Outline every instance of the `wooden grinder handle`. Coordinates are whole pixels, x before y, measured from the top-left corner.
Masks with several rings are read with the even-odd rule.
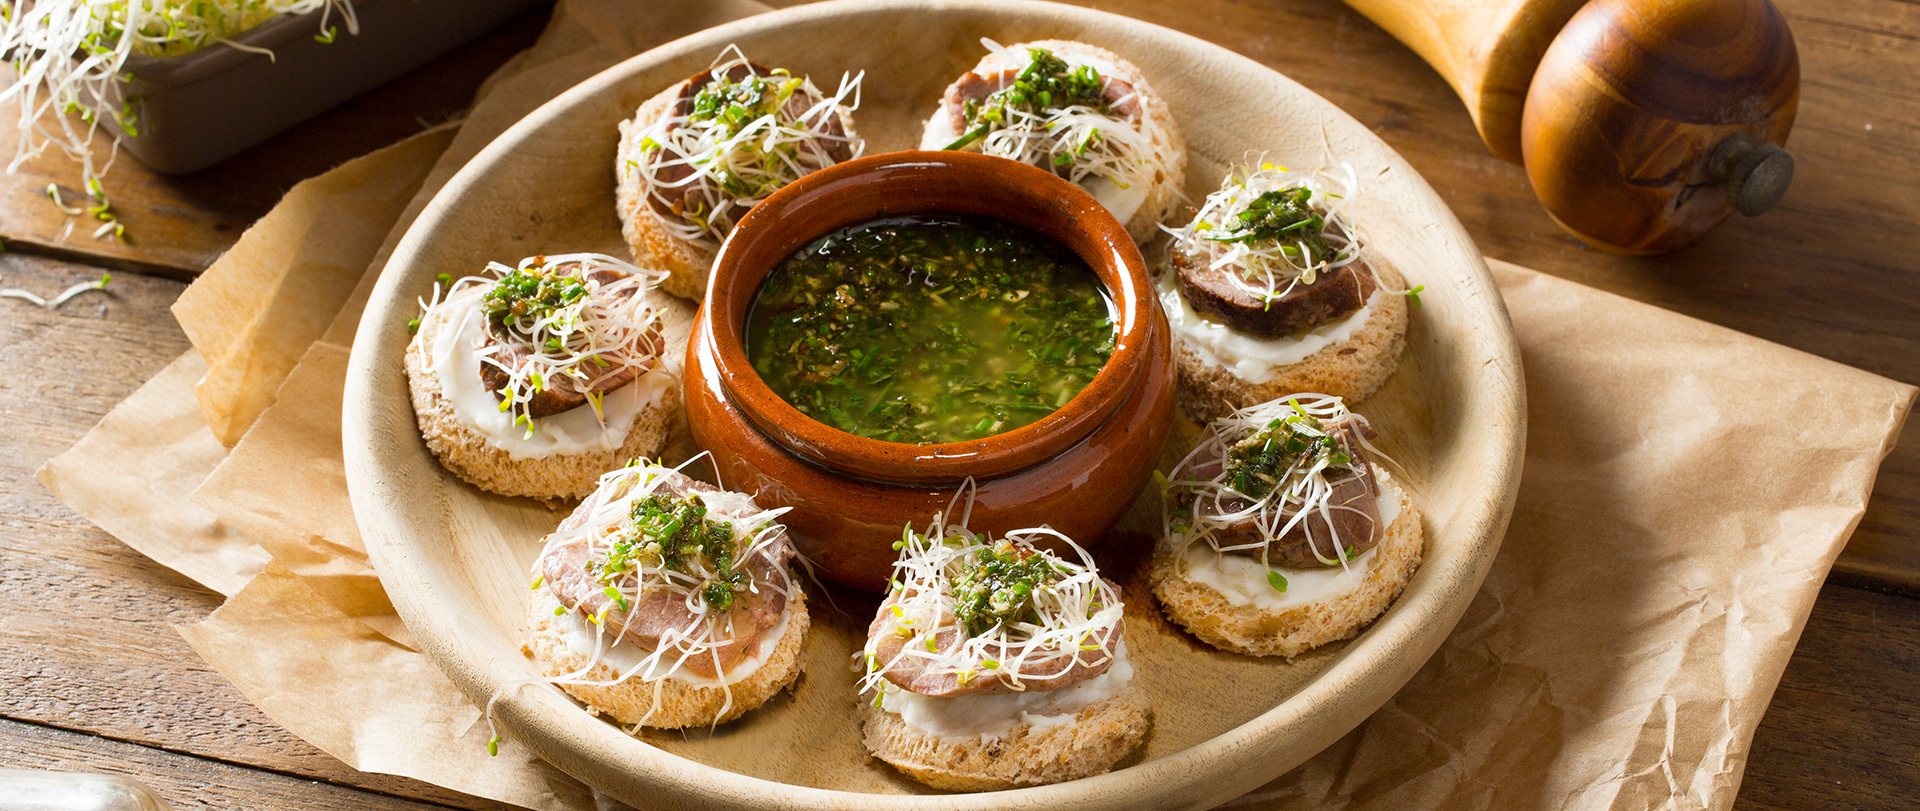
[[[1526,166],[1531,183],[1550,214],[1573,234],[1598,248],[1627,253],[1656,253],[1689,245],[1735,211],[1755,216],[1779,201],[1792,177],[1792,159],[1783,149],[1797,106],[1799,79],[1797,52],[1785,21],[1768,0],[1591,0],[1583,5],[1577,0],[1345,0],[1434,65],[1465,102],[1484,141],[1497,156]]]

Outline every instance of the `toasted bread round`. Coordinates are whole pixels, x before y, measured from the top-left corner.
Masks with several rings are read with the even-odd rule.
[[[1124,225],[1135,242],[1146,242],[1157,236],[1159,224],[1165,221],[1179,201],[1187,159],[1185,140],[1165,100],[1158,94],[1136,66],[1108,50],[1081,42],[1065,40],[1042,40],[1008,45],[1008,51],[1016,53],[1029,46],[1047,49],[1070,61],[1078,58],[1095,60],[1113,66],[1113,76],[1133,86],[1137,94],[1143,121],[1154,128],[1154,176],[1145,199]],[[958,138],[943,104],[927,121],[920,146],[921,150],[941,150]],[[984,75],[1025,67],[1024,60],[989,52],[971,71]]]
[[[619,122],[620,138],[615,160],[616,180],[616,210],[622,224],[622,231],[638,265],[666,271],[669,275],[659,286],[669,294],[696,302],[703,299],[718,245],[707,239],[686,240],[676,233],[672,224],[648,202],[648,182],[628,159],[638,151],[645,132],[671,110],[674,103],[692,80],[683,80],[644,102],[632,119]],[[841,107],[837,112],[841,126],[848,137],[858,139],[851,116]]]
[[[646,681],[636,678],[608,685],[564,684],[558,685],[586,705],[589,711],[607,716],[623,724],[669,729],[711,725],[732,720],[760,706],[794,681],[801,670],[801,651],[810,620],[803,591],[793,588],[785,610],[790,614],[786,629],[760,667],[745,679],[725,687],[694,685],[672,679]],[[560,677],[575,673],[589,660],[567,647],[551,609],[552,601],[538,593],[530,601],[529,627],[521,650],[533,657],[545,677]],[[585,674],[586,680],[611,683],[621,674],[602,662]]]
[[[1371,552],[1376,557],[1361,583],[1349,593],[1332,599],[1266,610],[1254,605],[1236,606],[1211,586],[1185,578],[1174,550],[1164,537],[1157,546],[1150,574],[1153,592],[1167,616],[1205,642],[1223,650],[1255,656],[1284,656],[1290,658],[1329,642],[1350,638],[1383,613],[1402,591],[1423,559],[1424,539],[1421,514],[1408,491],[1400,489],[1401,507],[1382,542]],[[1382,483],[1391,482],[1384,470],[1376,465],[1373,471]]]
[[[1394,371],[1405,348],[1408,316],[1404,278],[1389,265],[1374,263],[1381,289],[1374,294],[1383,298],[1364,324],[1345,340],[1334,342],[1296,363],[1281,367],[1271,379],[1257,384],[1244,379],[1203,345],[1174,330],[1174,347],[1179,377],[1179,400],[1190,418],[1204,424],[1238,409],[1297,392],[1316,392],[1340,397],[1352,404],[1376,393]]]
[[[446,468],[478,488],[500,494],[554,500],[580,499],[592,492],[602,474],[634,458],[657,455],[668,439],[680,407],[680,386],[671,379],[655,377],[672,374],[670,369],[656,369],[625,385],[664,386],[659,396],[635,416],[620,447],[576,454],[557,454],[536,458],[517,458],[494,443],[458,415],[432,360],[432,346],[442,330],[451,328],[459,307],[441,305],[424,315],[406,354],[406,366],[417,422],[428,447]]]
[[[624,237],[632,250],[636,264],[665,271],[670,275],[659,286],[669,294],[696,301],[703,297],[717,246],[703,240],[686,240],[677,235],[661,214],[647,203],[647,181],[629,162],[629,156],[638,151],[641,134],[661,118],[690,83],[684,79],[644,102],[633,119],[619,122],[621,136],[616,154],[616,203]]]
[[[916,780],[935,788],[956,791],[988,791],[1061,782],[1104,773],[1139,745],[1150,725],[1150,710],[1138,686],[1131,683],[1115,695],[1084,707],[1070,723],[1044,727],[1023,724],[998,737],[945,738],[910,726],[897,713],[867,705],[863,730],[865,744],[871,753]]]

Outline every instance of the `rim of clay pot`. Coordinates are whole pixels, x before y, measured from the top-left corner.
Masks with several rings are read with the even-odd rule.
[[[771,195],[742,217],[718,253],[700,313],[693,350],[714,359],[726,396],[763,433],[798,456],[834,470],[879,481],[922,483],[956,483],[967,478],[1003,475],[1039,464],[1074,445],[1110,417],[1131,392],[1140,374],[1159,308],[1142,256],[1124,227],[1084,189],[1052,173],[1009,159],[964,152],[903,151],[865,157],[808,174]],[[1115,350],[1089,384],[1062,407],[1029,425],[979,439],[935,444],[898,443],[858,436],[818,422],[782,399],[760,378],[745,355],[744,337],[747,312],[767,275],[795,251],[838,228],[882,218],[925,214],[969,214],[991,217],[1033,230],[1076,253],[1093,271],[1110,297],[1116,322]]]

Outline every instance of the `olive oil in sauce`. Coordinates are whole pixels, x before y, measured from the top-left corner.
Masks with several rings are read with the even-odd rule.
[[[1113,309],[1096,276],[1077,255],[1033,231],[987,217],[943,216],[881,219],[841,229],[808,244],[770,272],[748,314],[747,354],[758,374],[778,396],[817,421],[860,436],[903,443],[941,443],[980,438],[1025,426],[1060,408],[1085,387],[1112,354],[1115,337]]]

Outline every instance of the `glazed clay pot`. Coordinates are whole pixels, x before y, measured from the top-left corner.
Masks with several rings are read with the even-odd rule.
[[[828,580],[870,591],[882,591],[897,553],[891,547],[908,524],[920,529],[959,498],[952,520],[957,521],[972,496],[968,527],[991,534],[1046,524],[1091,549],[1147,483],[1171,426],[1175,382],[1168,328],[1139,251],[1120,223],[1081,188],[1048,172],[1001,158],[954,152],[893,152],[844,163],[803,177],[761,202],[740,220],[716,259],[707,294],[693,328],[685,378],[687,412],[695,441],[712,455],[726,487],[754,494],[763,508],[791,507],[783,519],[800,549]],[[801,247],[833,230],[878,218],[919,214],[970,214],[994,217],[1038,232],[1075,252],[1092,268],[1111,296],[1118,319],[1115,352],[1086,388],[1062,408],[1030,425],[978,440],[916,446],[858,437],[817,422],[782,400],[756,375],[744,352],[745,321],[755,293],[771,270]]]

